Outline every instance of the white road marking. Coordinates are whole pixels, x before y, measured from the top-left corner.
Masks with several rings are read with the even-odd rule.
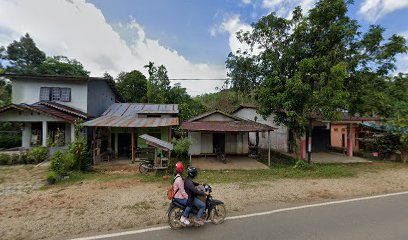
[[[241,215],[237,216],[227,217],[226,220],[232,220],[246,218],[259,216],[268,215],[281,212],[290,211],[309,208],[324,206],[353,202],[367,200],[387,197],[408,194],[408,190],[404,192],[401,192],[372,196],[343,200],[328,202],[313,204],[294,207],[279,209],[269,211],[250,214]],[[171,228],[168,226],[159,226],[161,227],[156,227],[137,230],[101,235],[86,237],[71,239],[74,240],[92,240],[106,238],[117,237],[122,236],[142,233],[162,230]]]

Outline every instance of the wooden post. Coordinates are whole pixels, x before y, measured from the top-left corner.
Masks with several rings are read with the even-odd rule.
[[[270,131],[268,131],[268,166],[271,166],[271,160],[270,162],[271,158],[270,160],[271,156],[271,142],[270,135]]]
[[[131,147],[132,157],[131,161],[133,164],[135,159],[134,156],[134,133],[132,128],[131,135]]]
[[[92,155],[93,165],[95,165],[96,159],[96,128],[98,127],[93,127],[92,148]]]
[[[169,126],[168,129],[168,142],[171,143],[171,126]],[[167,158],[170,160],[171,151],[168,151]]]
[[[352,123],[349,123],[348,125],[348,129],[347,146],[347,155],[348,157],[352,157],[353,156],[353,152],[352,139],[353,139],[352,132],[353,134],[352,129],[352,125],[353,127]]]
[[[138,128],[135,128],[136,132],[135,133],[135,148],[137,151],[138,147],[138,134],[139,136],[138,132]],[[135,157],[138,158],[139,156],[136,150],[135,155]]]

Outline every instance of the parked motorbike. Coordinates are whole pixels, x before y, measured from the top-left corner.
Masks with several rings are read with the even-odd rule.
[[[206,199],[206,208],[202,218],[206,220],[210,220],[214,224],[220,224],[224,222],[226,215],[226,209],[225,205],[222,201],[214,199],[211,195],[212,189],[210,185],[203,185],[206,192],[210,193]],[[179,229],[185,226],[180,220],[180,219],[184,212],[186,206],[181,204],[177,202],[173,199],[169,206],[167,211],[168,217],[168,222],[169,226],[173,229]],[[193,226],[194,224],[193,218],[194,218],[198,211],[197,207],[193,207],[192,211],[190,212],[189,219],[191,224],[188,226]]]

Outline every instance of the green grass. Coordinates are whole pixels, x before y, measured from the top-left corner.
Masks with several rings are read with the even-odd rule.
[[[272,165],[269,169],[259,170],[238,170],[200,171],[196,182],[205,183],[247,183],[263,181],[267,181],[281,179],[310,179],[333,178],[356,177],[360,174],[371,172],[376,172],[384,170],[389,170],[403,168],[408,168],[407,164],[387,162],[377,162],[373,163],[339,164],[315,164],[306,169],[295,169],[294,165],[281,163]],[[166,181],[160,174],[156,175],[153,173],[146,175],[137,173],[121,174],[111,174],[103,172],[94,171],[92,172],[71,172],[69,179],[58,182],[55,186],[62,187],[72,185],[81,182],[91,181],[102,182],[109,182],[119,180],[133,180],[143,182],[161,182],[170,183],[173,176],[168,176]],[[42,189],[47,189],[54,186],[47,186]],[[244,189],[247,186],[241,185]]]

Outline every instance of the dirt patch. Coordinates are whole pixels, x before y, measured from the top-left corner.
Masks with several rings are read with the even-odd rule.
[[[47,168],[43,167],[36,167],[33,165],[17,165],[13,166],[4,166],[0,167],[0,196],[18,194],[30,192],[40,188],[46,184],[45,178],[46,174]]]
[[[0,195],[0,236],[4,239],[58,239],[76,236],[92,232],[97,233],[153,225],[166,222],[165,210],[168,203],[166,198],[167,182],[149,183],[141,182],[137,179],[122,179],[109,182],[88,181],[65,187],[56,186],[46,190],[34,191],[28,191],[28,193],[6,194]],[[384,193],[408,190],[408,168],[395,169],[364,173],[357,177],[351,178],[325,179],[281,179],[277,180],[246,183],[229,183],[212,184],[214,197],[223,200],[226,204],[230,214],[261,206],[268,208],[289,204],[294,204]],[[8,184],[12,183],[6,180]]]

